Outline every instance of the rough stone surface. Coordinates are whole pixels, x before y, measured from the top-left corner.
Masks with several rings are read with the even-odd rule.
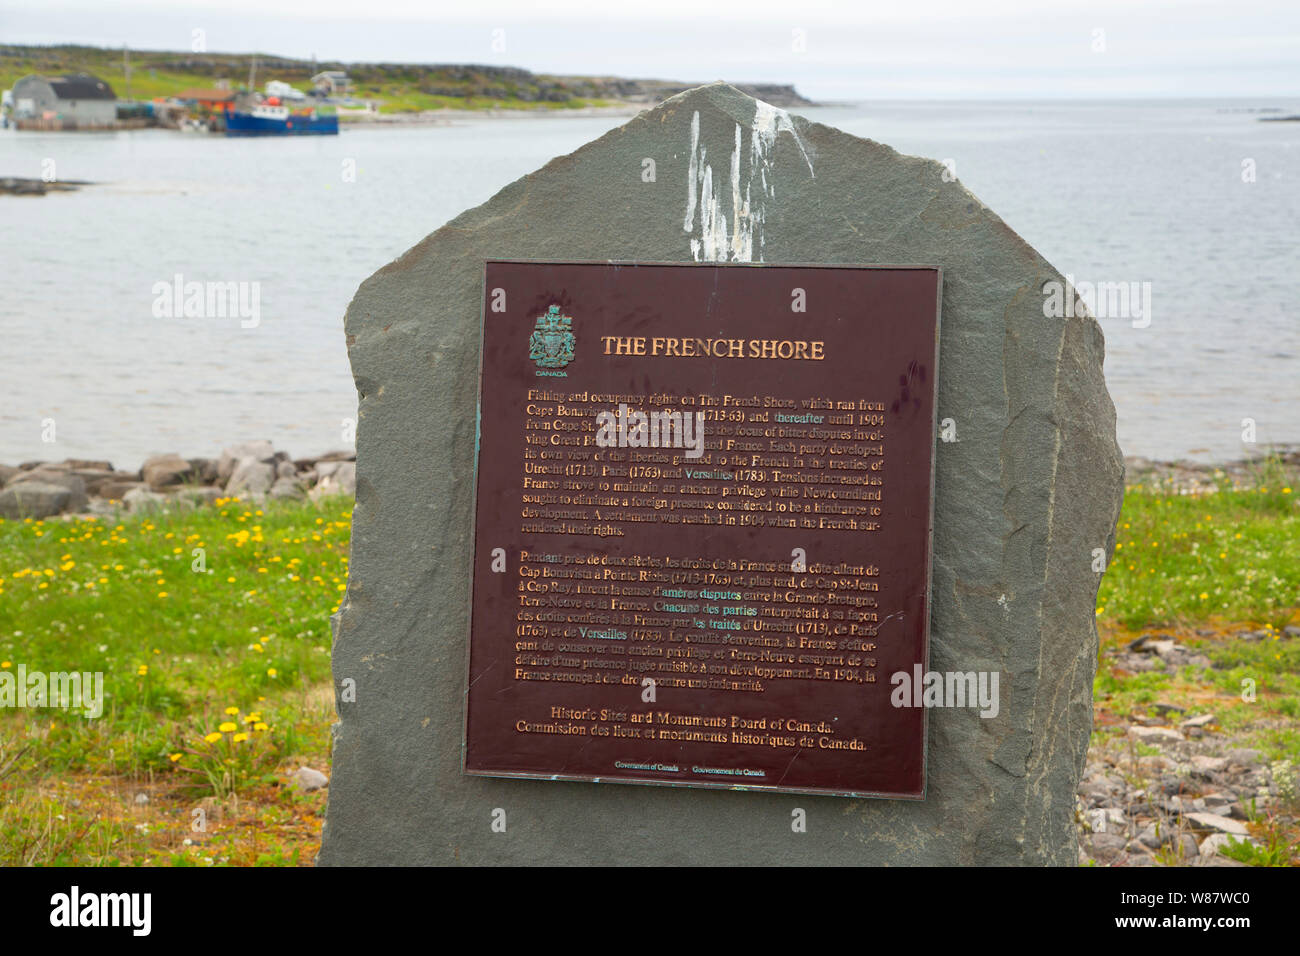
[[[12,520],[27,518],[41,519],[55,515],[66,509],[71,495],[68,489],[62,486],[38,481],[27,481],[13,484],[0,493],[0,517]]]
[[[462,214],[363,283],[347,311],[345,331],[359,398],[357,475],[349,588],[334,624],[335,693],[353,678],[356,701],[339,700],[322,864],[803,864],[1076,865],[1079,855],[1072,814],[1092,724],[1091,688],[1097,659],[1093,549],[1112,550],[1124,470],[1102,373],[1103,339],[1093,318],[1045,318],[1043,284],[1064,278],[958,182],[945,182],[945,167],[766,107],[729,86],[717,84],[685,92],[507,187],[486,204]],[[739,136],[740,182],[753,184],[753,260],[775,263],[919,263],[943,267],[939,415],[954,417],[960,441],[937,446],[931,668],[1001,671],[1000,716],[982,720],[974,710],[936,709],[929,717],[927,798],[917,802],[467,777],[461,771],[483,263],[489,257],[657,261],[733,258],[702,234],[700,209],[688,225],[686,211],[694,126],[727,214],[732,210],[729,164]],[[775,194],[765,194],[752,166],[754,136]],[[791,839],[789,819],[795,806],[807,810],[808,832]],[[509,836],[491,833],[491,813],[507,808]],[[656,182],[641,182],[644,157],[656,160]]]
[[[197,477],[196,469],[189,461],[174,454],[150,457],[143,463],[142,470],[143,478],[152,490],[157,491],[180,484]]]
[[[1185,818],[1193,825],[1201,829],[1239,836],[1245,836],[1249,834],[1247,826],[1240,821],[1207,812],[1200,813],[1188,813]]]
[[[241,443],[224,449],[217,463],[217,482],[224,486],[232,476],[237,465],[244,459],[252,459],[259,462],[270,463],[276,460],[276,453],[270,441],[263,440]]]
[[[262,493],[269,491],[275,480],[275,464],[260,461],[252,457],[246,457],[237,463],[225,487],[227,494],[237,494],[245,492]]]
[[[321,789],[328,786],[329,782],[328,778],[321,772],[309,767],[301,767],[291,775],[291,779],[298,788],[308,792]]]
[[[83,511],[88,502],[85,482],[81,478],[55,466],[43,466],[15,477],[8,487],[15,488],[32,482],[64,488],[68,493],[68,497],[61,510],[67,512]]]
[[[323,462],[317,465],[318,482],[311,492],[312,501],[322,497],[341,494],[355,494],[357,485],[356,463],[345,461],[340,462]]]
[[[166,495],[151,491],[144,485],[140,485],[126,492],[122,497],[122,502],[128,511],[141,513],[164,510],[169,499]]]

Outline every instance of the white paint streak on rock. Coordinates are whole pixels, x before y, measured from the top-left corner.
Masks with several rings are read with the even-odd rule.
[[[706,162],[706,149],[699,144],[700,117],[698,110],[693,114],[691,126],[691,154],[688,167],[688,197],[683,229],[691,234],[690,248],[695,261],[729,261],[742,262],[763,261],[767,202],[775,198],[775,177],[772,165],[773,150],[778,134],[786,131],[794,138],[811,176],[815,175],[812,161],[787,112],[758,101],[750,131],[747,169],[742,169],[743,129],[736,123],[729,173],[731,221],[722,210],[726,198],[715,194],[712,167]],[[695,221],[697,208],[700,216],[699,231],[696,235]]]

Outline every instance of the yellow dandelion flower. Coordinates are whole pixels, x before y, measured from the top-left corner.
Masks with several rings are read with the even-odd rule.
[[[1199,600],[1207,600],[1209,596],[1207,592],[1201,592],[1199,596]]]
[[[237,715],[239,712],[239,708],[235,706],[232,706],[225,708],[224,713],[227,715]]]
[[[213,732],[204,736],[204,740],[209,743],[214,743],[222,739],[222,734],[218,732]]]
[[[168,592],[164,591],[160,591],[157,596],[161,599],[164,599],[168,597]]]
[[[254,731],[269,731],[269,725],[264,722],[259,722],[254,725]]]
[[[137,671],[137,676],[146,676],[149,671],[148,665],[144,664],[139,664]]]
[[[169,760],[174,763],[178,761],[182,758],[183,754],[179,752],[169,755]]]
[[[12,666],[12,662],[7,660],[3,661],[0,661],[0,669],[10,669]]]
[[[274,668],[269,668],[266,673],[268,677],[274,678],[278,676],[278,671]]]
[[[237,724],[230,721],[226,721],[219,724],[218,730],[223,733],[233,732],[237,730]]]
[[[249,739],[250,734],[245,732],[241,732],[234,735],[232,739],[235,743],[243,742]]]

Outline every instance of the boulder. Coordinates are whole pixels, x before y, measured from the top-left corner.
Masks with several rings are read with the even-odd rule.
[[[122,495],[122,501],[127,510],[134,513],[146,513],[164,510],[169,500],[167,495],[151,491],[146,485],[142,484]]]
[[[144,483],[136,480],[117,478],[97,485],[97,496],[107,500],[122,501],[128,492],[138,488],[148,488]]]
[[[219,463],[218,459],[202,458],[193,458],[189,460],[198,481],[206,485],[214,484],[218,481]]]
[[[1185,819],[1194,826],[1200,829],[1240,836],[1245,836],[1250,834],[1246,824],[1240,821],[1208,812],[1186,814]]]
[[[354,462],[325,462],[317,465],[318,470],[323,467],[329,469],[325,475],[318,475],[318,479],[310,494],[312,500],[318,500],[324,497],[335,495],[355,495],[356,487],[356,466]]]
[[[505,188],[482,206],[466,211],[364,281],[349,304],[339,345],[346,341],[359,401],[349,596],[333,619],[333,678],[365,681],[365,699],[339,700],[321,865],[522,864],[576,865],[627,860],[663,865],[785,865],[1076,866],[1075,794],[1090,742],[1098,648],[1095,609],[1099,582],[1090,555],[1112,552],[1124,477],[1104,376],[1101,326],[1082,309],[1062,318],[1045,317],[1046,283],[1065,285],[1065,277],[935,160],[918,158],[763,104],[723,83],[685,91]],[[923,800],[847,799],[645,786],[505,780],[462,773],[471,567],[491,542],[474,540],[474,508],[485,258],[581,261],[930,264],[943,268],[938,374],[938,414],[955,418],[960,441],[936,443],[931,645],[934,668],[1001,672],[1001,711],[989,720],[969,708],[934,708],[928,715],[927,792]],[[708,325],[704,316],[675,314],[666,288],[664,334]],[[502,805],[527,824],[493,835],[485,814]],[[807,808],[808,833],[790,839],[790,811]],[[741,210],[753,240],[732,244],[734,210]],[[642,182],[638,174],[647,156],[656,159],[656,182]],[[522,348],[528,336],[521,325],[519,338],[489,347]]]
[[[262,494],[270,490],[275,480],[276,472],[273,463],[261,461],[252,457],[245,457],[237,462],[225,486],[225,490],[228,495],[236,495],[245,493]]]
[[[205,506],[214,504],[217,499],[223,496],[223,490],[210,486],[202,486],[198,487],[183,487],[170,493],[169,498],[184,506],[191,507]]]
[[[217,464],[217,482],[223,486],[227,484],[239,463],[245,459],[250,459],[256,462],[271,463],[276,460],[276,453],[271,443],[265,440],[240,443],[223,450]]]
[[[167,454],[149,457],[142,466],[143,479],[150,489],[156,491],[182,484],[195,478],[195,468],[189,461],[175,454]]]
[[[0,488],[2,488],[16,475],[20,473],[20,469],[14,466],[4,465],[0,464]]]
[[[82,479],[63,470],[55,470],[50,466],[44,466],[35,470],[16,475],[7,487],[12,488],[25,484],[36,483],[61,487],[69,492],[69,496],[61,510],[69,512],[79,512],[85,510],[88,500],[85,484]]]
[[[281,477],[276,480],[270,489],[269,496],[276,499],[297,500],[304,500],[306,496],[297,481],[292,478]]]
[[[12,520],[27,518],[41,519],[59,514],[67,508],[72,493],[64,486],[38,481],[29,481],[14,484],[0,491],[0,517]]]

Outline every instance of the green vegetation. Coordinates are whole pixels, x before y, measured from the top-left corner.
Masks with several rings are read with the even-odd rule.
[[[254,506],[227,498],[211,508],[157,516],[0,523],[0,672],[103,672],[103,716],[93,720],[63,709],[12,708],[0,714],[0,865],[40,862],[113,863],[176,853],[176,833],[190,838],[189,805],[203,797],[274,796],[285,770],[302,761],[326,767],[332,694],[329,678],[329,614],[336,610],[346,584],[351,501]],[[154,823],[162,844],[140,839],[140,831],[117,821],[112,809],[124,801],[105,798],[106,789],[126,793],[157,791],[177,799],[178,831]],[[61,840],[56,831],[36,840],[30,828],[47,826],[58,814],[74,840]],[[79,794],[64,801],[49,797],[51,785]],[[257,862],[243,846],[227,858],[239,862]],[[313,811],[319,794],[298,796]],[[253,830],[266,830],[266,819],[247,821]],[[86,810],[71,812],[73,798]]]
[[[1126,492],[1114,555],[1101,584],[1097,612],[1100,619],[1131,629],[1164,625],[1181,626],[1217,620],[1271,624],[1276,629],[1290,622],[1300,602],[1300,496],[1296,476],[1285,474],[1275,462],[1260,468],[1249,487],[1234,488],[1224,479],[1216,491],[1206,494],[1179,494],[1168,488],[1130,487]]]
[[[227,81],[232,89],[245,89],[253,62],[257,60],[256,84],[261,89],[268,80],[280,80],[308,92],[312,75],[325,70],[344,70],[353,79],[356,99],[376,101],[381,113],[395,113],[445,109],[484,110],[489,109],[556,110],[615,105],[621,93],[612,81],[578,77],[545,76],[507,67],[440,65],[318,63],[262,54],[219,54],[160,51],[130,51],[130,79],[128,84],[123,50],[79,46],[0,46],[0,89],[10,89],[18,79],[32,73],[54,75],[86,71],[108,82],[119,99],[147,100],[173,95],[190,88],[210,88],[219,80]]]

